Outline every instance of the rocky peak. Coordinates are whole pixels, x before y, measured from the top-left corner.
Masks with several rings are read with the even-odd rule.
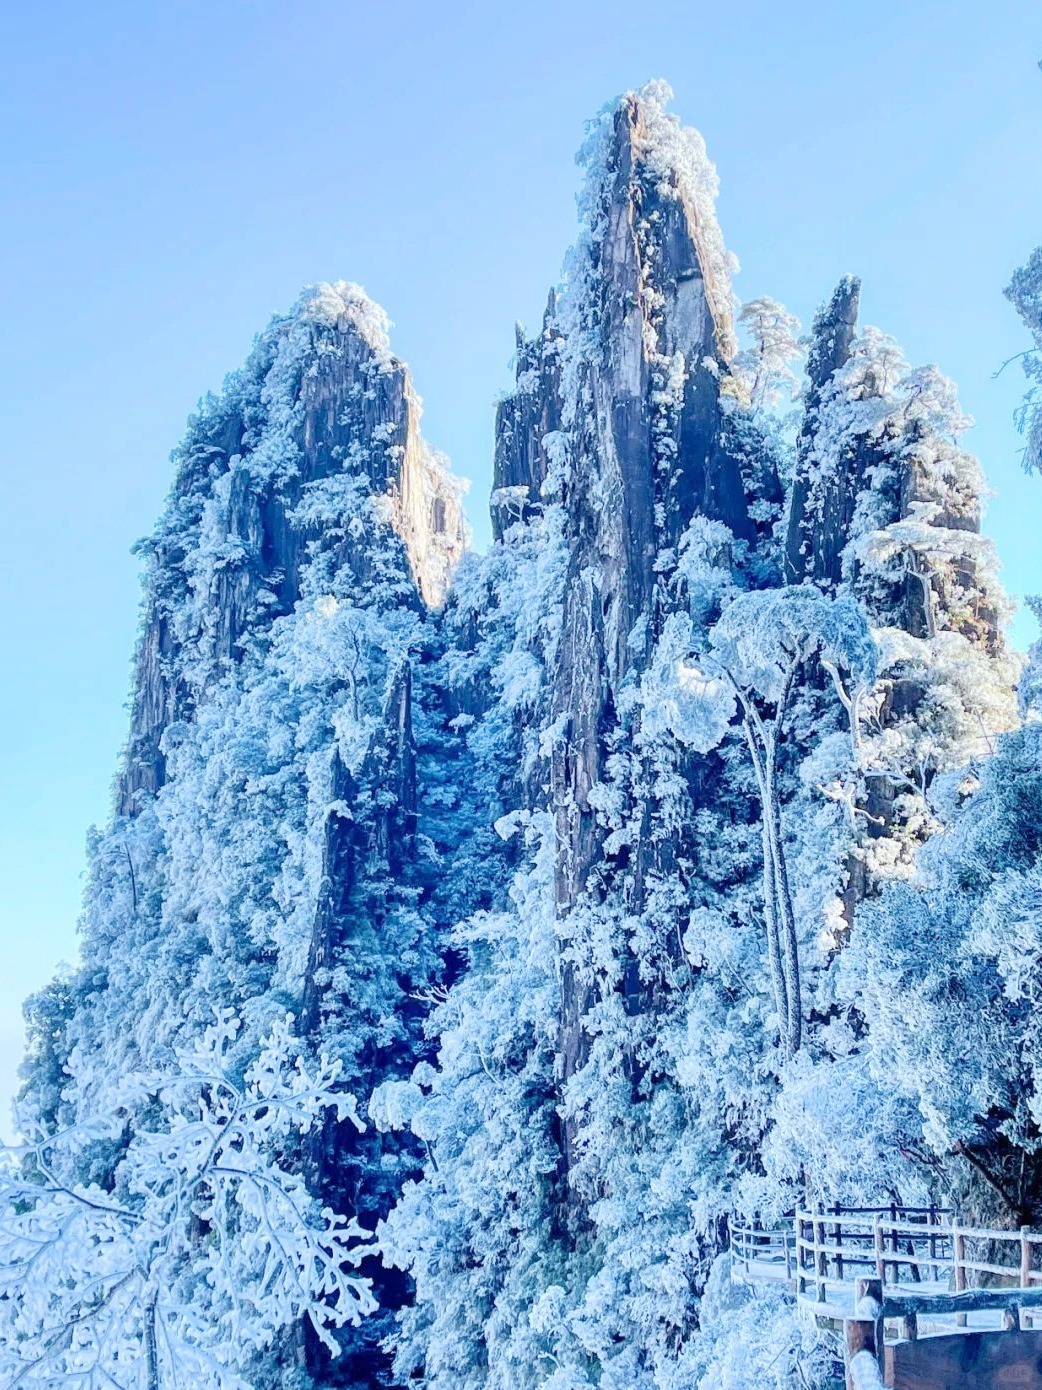
[[[740,468],[725,446],[719,382],[734,351],[729,265],[715,216],[716,173],[696,132],[685,130],[665,110],[669,88],[657,82],[604,110],[580,158],[587,175],[580,201],[583,231],[569,261],[567,286],[555,311],[560,332],[563,463],[559,491],[568,556],[561,636],[549,692],[552,739],[549,788],[556,829],[555,894],[563,914],[587,895],[609,892],[604,874],[594,887],[594,866],[604,865],[605,828],[594,804],[612,747],[631,746],[633,715],[624,714],[628,691],[644,668],[669,602],[665,592],[679,540],[694,515],[726,523],[737,536],[753,537]],[[588,965],[570,957],[561,966],[560,1070],[566,1081],[584,1065],[590,1044],[584,1021],[593,998]],[[645,868],[653,854],[649,814],[642,814],[640,831],[619,874],[618,890],[629,911],[641,912]],[[563,1128],[565,1167],[572,1172],[578,1131],[570,1119]]]
[[[843,278],[827,303],[815,314],[807,360],[808,389],[805,414],[798,441],[796,475],[792,492],[785,550],[785,575],[787,582],[798,583],[808,576],[818,582],[838,583],[841,577],[841,553],[847,541],[866,459],[856,454],[846,460],[847,468],[836,470],[831,486],[826,486],[825,495],[812,500],[815,478],[812,457],[818,436],[818,420],[823,391],[849,359],[857,329],[861,281],[849,276]]]
[[[598,852],[598,832],[588,793],[600,778],[604,733],[628,672],[641,666],[655,632],[654,594],[664,552],[673,548],[694,513],[727,522],[739,535],[750,530],[739,467],[720,447],[719,376],[733,348],[728,262],[713,209],[717,178],[698,133],[685,130],[664,110],[669,88],[656,82],[603,112],[580,159],[588,169],[580,206],[585,221],[557,317],[564,333],[562,389],[568,462],[563,490],[570,555],[562,641],[553,694],[554,714],[567,726],[554,755],[552,783],[558,818],[558,895],[564,905],[576,901]]]
[[[848,360],[857,330],[860,301],[861,282],[859,278],[847,275],[841,279],[828,302],[818,310],[814,320],[806,368],[810,389],[808,400],[808,412],[814,408],[826,383]]]
[[[494,538],[500,541],[512,521],[530,517],[532,509],[540,504],[544,484],[550,471],[549,441],[561,430],[562,416],[560,381],[562,339],[556,321],[557,293],[551,289],[540,334],[527,340],[520,324],[516,328],[515,388],[497,404],[492,490],[490,507]]]
[[[264,635],[275,618],[290,612],[304,591],[305,574],[317,550],[333,552],[333,568],[345,566],[364,592],[392,584],[399,602],[439,606],[466,539],[458,484],[419,432],[420,406],[407,369],[390,351],[387,316],[358,286],[343,281],[312,287],[259,337],[246,367],[229,377],[221,393],[204,400],[175,456],[179,471],[157,531],[141,548],[148,561],[143,631],[138,649],[131,734],[116,798],[119,814],[134,814],[141,792],[154,793],[165,781],[164,729],[190,714],[217,680],[241,660],[244,642]],[[376,555],[393,538],[390,561]]]
[[[993,652],[1001,650],[1001,603],[989,592],[990,546],[980,538],[983,480],[977,461],[958,446],[958,435],[970,424],[958,405],[954,385],[933,367],[910,371],[893,342],[870,327],[858,335],[859,281],[847,276],[815,318],[807,366],[808,386],[804,419],[798,441],[785,550],[785,576],[788,582],[811,580],[826,588],[852,583],[877,626],[900,628],[914,637],[932,637],[940,626],[957,630]]]

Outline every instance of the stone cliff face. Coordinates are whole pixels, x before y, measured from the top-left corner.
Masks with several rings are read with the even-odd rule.
[[[547,442],[558,437],[562,425],[561,374],[560,352],[562,340],[556,321],[557,293],[551,291],[539,337],[527,341],[519,324],[516,330],[516,388],[497,405],[494,436],[493,489],[490,507],[494,538],[499,542],[512,521],[528,519],[533,508],[542,507],[542,489],[551,468]]]
[[[687,823],[665,834],[653,795],[629,808],[636,827],[623,854],[604,855],[610,828],[602,811],[610,758],[640,746],[641,713],[634,697],[667,621],[678,609],[678,545],[696,519],[727,529],[720,564],[742,570],[741,585],[811,584],[833,594],[846,585],[858,593],[874,626],[926,640],[945,626],[963,634],[995,663],[997,727],[1009,716],[1010,679],[997,622],[1001,604],[984,597],[986,557],[977,551],[979,479],[972,468],[941,460],[928,411],[914,421],[916,402],[936,388],[925,377],[897,401],[892,392],[903,370],[893,349],[858,335],[859,281],[845,277],[813,322],[806,386],[788,496],[772,437],[740,406],[741,388],[730,374],[736,346],[728,265],[713,211],[714,173],[701,146],[670,126],[654,93],[627,96],[598,127],[585,199],[587,233],[571,256],[565,289],[551,296],[540,335],[518,340],[516,389],[498,409],[492,513],[496,544],[512,545],[510,527],[552,502],[561,506],[566,569],[560,634],[541,698],[550,747],[548,775],[528,783],[529,800],[554,814],[556,900],[563,921],[579,905],[608,904],[636,918],[646,909],[650,881],[678,875],[677,857],[696,840],[695,817],[720,797],[721,770],[709,760],[687,759],[676,771],[690,798]],[[586,1018],[597,999],[596,973],[573,950],[563,953],[559,1064],[565,1086],[589,1058]],[[879,717],[883,739],[912,744],[909,725],[932,717],[924,655],[886,671]],[[904,825],[922,823],[895,775],[873,773],[864,810],[868,839],[905,835]],[[885,857],[869,872],[859,849],[847,863],[847,915],[893,866]],[[901,528],[925,511],[948,540],[906,552]],[[638,1014],[652,1005],[636,959],[624,971],[626,1007]],[[576,1126],[562,1128],[566,1168],[575,1162]],[[645,755],[638,783],[655,781],[654,759]],[[972,615],[957,590],[977,594]]]
[[[600,779],[607,731],[626,676],[646,660],[660,614],[654,601],[662,551],[674,547],[692,516],[699,513],[727,524],[738,537],[752,535],[739,465],[722,447],[718,380],[734,347],[729,288],[703,248],[716,231],[711,202],[696,208],[684,181],[684,165],[660,168],[661,150],[647,124],[652,112],[634,96],[621,103],[612,123],[602,182],[591,194],[601,202],[594,234],[577,252],[567,314],[568,393],[565,410],[569,464],[564,488],[569,562],[559,666],[553,677],[552,712],[561,730],[551,774],[558,829],[558,900],[567,908],[583,890],[599,846],[589,792]]]
[[[906,403],[907,421],[894,413],[836,440],[836,399],[852,361],[858,329],[860,282],[847,276],[815,318],[807,365],[808,387],[798,445],[785,546],[785,575],[787,583],[810,581],[832,591],[844,581],[860,585],[864,559],[850,550],[870,509],[872,527],[878,531],[919,521],[937,530],[938,545],[907,564],[885,591],[865,595],[877,624],[897,626],[917,637],[933,636],[939,627],[937,606],[950,615],[961,607],[952,587],[978,590],[987,582],[981,555],[972,538],[980,534],[982,480],[976,467],[961,466],[951,443],[942,461],[927,416],[914,417],[915,398]],[[898,370],[892,356],[870,364],[850,384],[852,399],[844,403],[848,413],[880,400],[893,383],[887,378]],[[993,605],[978,605],[975,621],[958,620],[966,634],[996,653],[1001,646],[1001,615]],[[957,564],[948,566],[939,541],[941,531],[965,533]],[[925,381],[913,389],[921,395],[930,388]]]
[[[466,541],[459,493],[420,434],[418,402],[406,367],[390,353],[384,316],[356,287],[342,282],[305,295],[295,312],[269,329],[222,397],[205,402],[177,456],[178,474],[157,535],[143,546],[150,568],[142,637],[137,658],[130,741],[118,791],[118,812],[133,815],[141,792],[156,793],[166,777],[161,738],[167,726],[190,715],[216,679],[242,659],[241,644],[290,611],[301,595],[301,569],[309,547],[322,533],[300,504],[314,487],[354,464],[362,491],[385,499],[385,517],[399,539],[418,592],[412,602],[438,607]],[[363,583],[373,580],[367,535],[347,526],[339,540],[337,560]]]
[[[924,795],[933,776],[990,747],[988,737],[953,727],[976,702],[988,711],[980,726],[996,731],[1013,727],[1012,687],[1016,668],[1003,636],[1005,602],[996,581],[992,551],[980,534],[983,481],[976,460],[961,451],[955,437],[961,421],[952,386],[931,367],[909,374],[893,343],[870,330],[858,333],[859,281],[847,276],[814,320],[807,365],[808,387],[797,446],[784,552],[786,583],[812,583],[827,592],[848,591],[857,595],[881,638],[885,658],[877,688],[879,738],[921,765],[914,777]],[[894,766],[870,771],[864,809],[867,841],[901,841],[905,857],[933,823],[908,801],[908,783]],[[887,853],[880,859],[870,846],[852,857],[845,897],[847,918],[895,867]],[[941,740],[919,736],[947,700],[949,727]],[[945,667],[954,659],[967,670],[966,687],[954,701]]]
[[[672,568],[667,557],[693,515],[700,513],[729,525],[739,537],[752,534],[738,463],[722,447],[718,380],[734,347],[729,288],[704,249],[707,239],[718,236],[709,199],[697,207],[685,182],[686,165],[661,166],[661,133],[648,129],[655,110],[630,97],[621,104],[604,136],[603,175],[590,196],[599,202],[593,235],[577,249],[564,317],[567,322],[565,419],[568,463],[563,491],[568,559],[561,643],[549,698],[555,733],[549,781],[557,834],[556,882],[559,907],[565,913],[586,893],[590,873],[601,857],[605,831],[590,796],[603,777],[625,683],[640,674],[665,611],[661,571]],[[582,1021],[593,1000],[593,988],[581,963],[565,962],[562,981],[561,1066],[566,1081],[581,1064],[588,1048]],[[648,859],[654,853],[647,827],[632,850],[627,907],[641,912]],[[566,1126],[566,1149],[572,1149],[574,1130]]]
[[[177,452],[175,486],[154,534],[142,547],[148,563],[130,737],[117,788],[116,819],[92,849],[85,932],[90,947],[64,1048],[82,1074],[103,1057],[102,1086],[139,1066],[159,1065],[215,1006],[237,1011],[253,1044],[273,1012],[293,1011],[305,1045],[339,1060],[344,1085],[363,1098],[379,1081],[406,1078],[423,1049],[421,997],[441,971],[441,937],[459,898],[440,882],[459,832],[436,800],[454,753],[449,709],[436,679],[441,606],[466,542],[458,483],[420,434],[420,405],[406,368],[390,351],[385,315],[357,286],[343,283],[314,287],[260,336],[246,365],[202,404]],[[315,1196],[375,1227],[418,1162],[414,1142],[327,1118],[303,1148],[301,1159]],[[365,1263],[386,1310],[344,1341],[339,1384],[384,1383],[390,1315],[406,1296],[402,1280],[372,1258]],[[333,1373],[318,1339],[307,1335],[284,1354],[322,1382]],[[84,1085],[76,1104],[97,1103]]]
[[[807,364],[808,387],[804,421],[799,436],[797,471],[792,492],[785,552],[785,582],[798,583],[809,577],[819,584],[838,585],[842,576],[841,554],[848,540],[857,497],[865,483],[866,460],[862,453],[844,460],[845,467],[837,472],[812,500],[811,457],[824,388],[847,363],[857,329],[861,282],[849,276],[840,283],[829,302],[816,314]]]

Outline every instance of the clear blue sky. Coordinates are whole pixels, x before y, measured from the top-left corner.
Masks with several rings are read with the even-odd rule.
[[[675,110],[702,131],[721,174],[724,236],[744,265],[735,287],[744,299],[770,292],[805,320],[844,271],[863,276],[865,318],[898,336],[912,361],[935,361],[957,379],[995,495],[988,518],[1014,594],[1042,588],[1042,482],[1021,476],[1011,415],[1023,385],[1015,363],[997,382],[992,372],[1026,340],[1000,289],[1042,235],[1042,12],[1036,0],[991,0],[986,4],[771,0],[496,4],[297,0],[173,0],[169,2],[7,4],[0,19],[0,415],[0,571],[0,1102],[5,1108],[19,1044],[19,1000],[73,954],[86,826],[106,817],[111,777],[122,738],[138,596],[131,542],[149,529],[169,483],[168,454],[197,398],[244,358],[253,334],[307,282],[340,277],[360,281],[392,314],[395,351],[409,361],[426,404],[425,432],[473,482],[471,519],[483,540],[494,395],[508,384],[515,318],[534,325],[574,227],[575,154],[585,119],[613,94],[661,74],[676,88]]]

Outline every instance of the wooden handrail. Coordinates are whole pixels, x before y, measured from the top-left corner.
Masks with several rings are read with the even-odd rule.
[[[1037,1309],[1042,1291],[1042,1260],[1034,1257],[1035,1246],[1042,1246],[1042,1230],[999,1230],[962,1225],[944,1208],[906,1208],[895,1205],[889,1208],[795,1210],[791,1227],[762,1228],[757,1222],[732,1219],[730,1233],[732,1267],[749,1278],[785,1281],[804,1305],[817,1310],[842,1307],[848,1298],[836,1286],[849,1288],[851,1281],[868,1274],[877,1280],[889,1299],[914,1297],[917,1309],[942,1313],[950,1306],[961,1326],[966,1324],[966,1310],[1025,1305]],[[914,1286],[928,1278],[934,1286],[951,1275],[955,1293],[946,1290],[914,1295]],[[971,1287],[981,1274],[1006,1281],[1005,1286],[986,1290]],[[974,1242],[995,1243],[1000,1249],[984,1251],[992,1258],[977,1257]],[[907,1335],[914,1336],[916,1312],[903,1313]],[[1003,1263],[1003,1251],[1013,1245],[1018,1258]]]
[[[783,1279],[808,1314],[844,1325],[848,1390],[870,1383],[864,1377],[882,1367],[886,1324],[898,1324],[899,1338],[909,1343],[943,1330],[943,1318],[955,1319],[948,1331],[966,1327],[970,1314],[1001,1313],[1005,1328],[1028,1328],[1042,1312],[1042,1258],[1035,1259],[1035,1248],[1042,1245],[1042,1230],[1001,1230],[963,1225],[942,1208],[905,1208],[895,1205],[889,1208],[795,1210],[791,1228],[762,1229],[756,1222],[731,1221],[731,1263],[752,1278]],[[984,1274],[1007,1281],[1005,1287],[970,1287],[973,1276]],[[933,1281],[930,1293],[914,1290],[923,1273]],[[936,1287],[941,1277],[952,1277],[954,1290]],[[983,1244],[989,1260],[972,1253]],[[1016,1258],[1001,1264],[1011,1245]]]
[[[746,1275],[752,1274],[752,1265],[758,1266],[762,1277],[780,1278],[783,1267],[786,1284],[792,1279],[796,1236],[791,1228],[781,1228],[769,1230],[732,1222],[730,1228],[730,1251],[732,1268],[743,1267]],[[775,1275],[763,1276],[762,1271],[766,1265],[779,1272]]]
[[[882,1303],[884,1319],[906,1318],[910,1315],[1002,1311],[1024,1307],[1042,1308],[1042,1289],[974,1289],[959,1293],[943,1293],[921,1294],[884,1291]]]
[[[888,1227],[892,1226],[899,1230],[907,1228],[919,1232],[926,1232],[932,1229],[949,1229],[953,1223],[948,1220],[950,1213],[942,1209],[937,1209],[931,1216],[924,1212],[925,1220],[906,1220],[910,1210],[898,1207],[894,1209],[900,1216],[891,1214],[889,1210],[855,1215],[852,1219],[844,1219],[843,1224],[871,1228],[878,1222]],[[838,1219],[831,1211],[801,1210],[794,1215],[794,1220],[810,1221],[823,1219],[833,1223]]]
[[[881,1371],[886,1361],[884,1351],[886,1322],[900,1321],[905,1341],[917,1342],[919,1333],[918,1316],[955,1315],[958,1324],[964,1326],[969,1313],[1001,1312],[1006,1330],[1021,1327],[1023,1315],[1042,1307],[1042,1289],[973,1290],[962,1293],[916,1294],[887,1292],[879,1279],[857,1278],[854,1288],[853,1310],[844,1319],[844,1337],[847,1389],[856,1390],[866,1384],[882,1385],[885,1380],[875,1372]],[[823,1311],[833,1316],[834,1310],[827,1307]]]
[[[1022,1228],[1015,1230],[998,1230],[957,1224],[953,1224],[949,1229],[960,1232],[969,1238],[1020,1243],[1025,1242],[1029,1244],[1042,1244],[1042,1232],[1028,1228]]]
[[[820,1254],[828,1256],[837,1260],[841,1257],[844,1265],[859,1266],[874,1270],[877,1262],[874,1254],[867,1253],[855,1254],[849,1254],[846,1247],[839,1247],[839,1255],[835,1247],[821,1246],[817,1248]],[[802,1248],[809,1251],[814,1249],[813,1245],[808,1245]],[[837,1275],[837,1283],[843,1281]]]

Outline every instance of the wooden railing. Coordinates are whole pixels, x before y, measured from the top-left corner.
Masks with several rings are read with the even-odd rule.
[[[885,1284],[901,1285],[903,1271],[907,1269],[907,1280],[913,1283],[936,1282],[948,1277],[953,1261],[953,1229],[948,1221],[949,1212],[936,1207],[916,1208],[892,1206],[887,1208],[833,1208],[829,1210],[799,1211],[794,1216],[796,1255],[795,1291],[798,1297],[826,1305],[829,1284],[848,1284],[859,1275],[873,1274]]]
[[[951,1231],[946,1210],[936,1207],[836,1207],[790,1214],[790,1225],[765,1228],[761,1223],[736,1217],[730,1222],[730,1246],[732,1269],[748,1277],[789,1282],[797,1293],[805,1296],[813,1284],[848,1283],[859,1274],[877,1274],[883,1279],[888,1268],[894,1284],[900,1282],[898,1271],[903,1266],[910,1266],[910,1278],[915,1283],[947,1277],[952,1265]]]
[[[765,1229],[754,1223],[732,1221],[730,1229],[730,1253],[732,1270],[751,1278],[792,1282],[796,1265],[796,1234],[791,1226]]]
[[[1016,1331],[1017,1337],[985,1338],[986,1349],[979,1352],[992,1365],[1021,1373],[1038,1353],[1034,1320],[1042,1317],[1042,1231],[1025,1228],[1014,1231],[967,1226],[952,1220],[949,1211],[936,1207],[894,1207],[800,1210],[793,1213],[791,1226],[764,1229],[758,1222],[732,1219],[730,1226],[731,1269],[742,1278],[783,1282],[819,1322],[845,1332],[848,1387],[912,1384],[947,1388],[991,1384],[965,1371],[966,1332]]]
[[[796,1211],[792,1227],[765,1228],[755,1221],[732,1220],[730,1230],[731,1267],[751,1278],[787,1282],[802,1300],[827,1304],[830,1285],[849,1286],[857,1276],[877,1277],[885,1288],[894,1289],[931,1283],[960,1294],[980,1285],[982,1280],[1008,1280],[1008,1286],[1027,1289],[1042,1285],[1042,1231],[1025,1228],[1015,1231],[968,1226],[952,1221],[947,1210],[937,1207],[835,1208]]]
[[[856,1278],[853,1307],[843,1324],[847,1390],[867,1390],[900,1384],[951,1388],[971,1385],[977,1389],[993,1382],[984,1367],[976,1363],[969,1369],[958,1349],[965,1334],[931,1337],[919,1344],[919,1317],[955,1316],[957,1326],[964,1326],[969,1313],[1000,1313],[1005,1334],[1029,1331],[1033,1314],[1042,1311],[1042,1288],[979,1288],[953,1293],[897,1293],[886,1290],[879,1278]],[[1036,1385],[1038,1345],[999,1334],[1001,1340],[991,1343],[991,1368],[1004,1374],[994,1383]],[[897,1321],[902,1333],[897,1345],[886,1345],[886,1323]]]
[[[971,1289],[975,1281],[972,1276],[979,1275],[1013,1280],[1015,1289],[1027,1290],[1042,1283],[1042,1269],[1036,1268],[1035,1248],[1042,1247],[1042,1233],[1025,1227],[1018,1231],[998,1230],[954,1225],[952,1229],[953,1249],[953,1273],[955,1293],[963,1293]],[[1011,1259],[1003,1262],[979,1257],[973,1253],[982,1243],[986,1246],[999,1246],[998,1254],[1009,1251]],[[965,1314],[960,1314],[957,1321],[960,1326],[965,1326]]]

